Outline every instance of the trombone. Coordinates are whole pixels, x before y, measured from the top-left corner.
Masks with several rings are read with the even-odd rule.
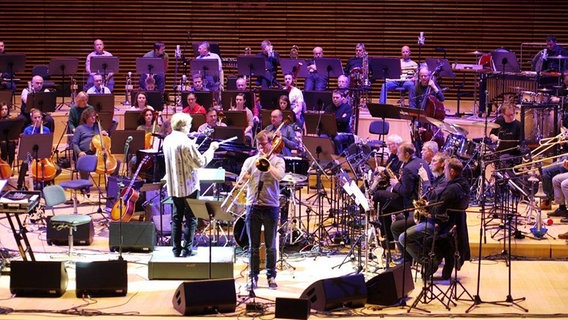
[[[537,158],[543,155],[547,151],[556,145],[568,142],[568,131],[565,127],[561,127],[561,132],[557,135],[553,137],[544,138],[540,139],[539,144],[532,152],[532,157]]]
[[[512,167],[513,171],[516,175],[520,175],[532,172],[537,168],[542,169],[550,167],[558,163],[554,162],[543,166],[542,163],[545,162],[568,156],[568,154],[561,154],[553,156],[539,159],[524,163],[519,164]],[[563,162],[568,162],[566,158]]]

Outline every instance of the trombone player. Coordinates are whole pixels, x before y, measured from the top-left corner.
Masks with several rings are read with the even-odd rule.
[[[250,245],[249,256],[249,275],[251,280],[247,285],[248,290],[256,288],[260,269],[260,238],[263,225],[266,250],[266,266],[268,286],[272,289],[277,288],[276,277],[276,236],[278,225],[280,209],[279,195],[280,189],[279,183],[285,175],[285,161],[274,152],[278,148],[277,141],[282,141],[277,138],[273,144],[273,135],[263,129],[255,137],[258,151],[257,155],[247,158],[244,163],[238,179],[237,188],[246,188],[246,212],[245,223]]]

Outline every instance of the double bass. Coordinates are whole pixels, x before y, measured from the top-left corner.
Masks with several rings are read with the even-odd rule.
[[[94,135],[91,141],[91,150],[95,151],[95,155],[97,156],[97,163],[96,172],[99,174],[109,174],[113,173],[116,169],[117,165],[117,161],[115,157],[110,153],[111,141],[110,137],[102,135],[102,127],[98,118],[97,120],[99,131],[98,135]]]
[[[33,159],[29,165],[30,174],[35,182],[46,182],[51,181],[56,178],[57,172],[57,165],[53,162],[51,158],[44,158],[39,160]],[[40,130],[39,134],[43,134],[43,125],[40,125]]]
[[[445,106],[433,93],[429,84],[424,93],[424,97],[419,108],[424,111],[425,116],[442,121],[445,119]],[[436,142],[440,148],[444,145],[444,139],[443,132],[439,128],[432,124],[423,124],[422,126],[423,130],[420,130],[420,138],[421,142],[432,140]],[[436,76],[441,70],[443,66],[441,63],[431,74],[430,80],[435,81]]]

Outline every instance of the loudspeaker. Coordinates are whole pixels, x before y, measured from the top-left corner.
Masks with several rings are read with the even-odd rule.
[[[176,290],[172,299],[173,307],[184,316],[205,314],[226,313],[234,312],[236,307],[236,292],[234,279],[220,279],[218,280],[206,280],[188,281],[181,283]]]
[[[414,289],[414,283],[411,272],[411,266],[408,262],[405,269],[402,264],[387,270],[366,282],[368,296],[367,302],[370,304],[385,305],[392,305],[405,296]],[[404,275],[405,289],[402,288],[403,277]]]
[[[11,293],[21,297],[60,297],[66,292],[68,280],[68,275],[65,267],[65,263],[61,261],[10,261],[10,289]]]
[[[92,221],[88,222],[90,223],[77,226],[73,233],[73,245],[89,245],[93,242],[94,234],[94,226]],[[54,244],[57,245],[68,245],[68,238],[69,230],[65,228],[58,230],[51,225],[51,216],[46,217],[47,223],[47,241],[48,245]]]
[[[119,251],[121,235],[122,232],[122,251],[150,252],[153,251],[156,243],[156,234],[153,222],[143,222],[133,221],[131,222],[122,222],[122,226],[120,222],[111,222],[109,228],[109,247],[110,251]]]
[[[300,298],[309,300],[313,309],[320,311],[325,311],[344,306],[355,308],[364,306],[367,300],[367,289],[365,285],[365,280],[363,274],[357,274],[333,278],[318,280],[305,289]]]
[[[311,305],[309,300],[305,299],[283,298],[277,297],[275,303],[275,318],[298,319],[308,319],[310,312]]]
[[[99,297],[125,296],[127,293],[128,282],[127,281],[127,260],[114,260],[111,261],[76,262],[76,297],[80,298],[84,296]]]

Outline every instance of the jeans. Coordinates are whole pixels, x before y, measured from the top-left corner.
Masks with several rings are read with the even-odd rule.
[[[411,255],[414,261],[420,261],[420,259],[424,254],[424,250],[428,250],[431,248],[424,248],[423,245],[424,237],[428,236],[433,234],[434,230],[434,225],[430,222],[422,222],[418,224],[408,228],[405,233],[400,234],[398,238],[401,245],[406,248],[406,252]]]
[[[411,228],[415,226],[415,224],[413,216],[413,212],[408,212],[408,215],[405,220],[405,214],[402,213],[397,215],[395,221],[393,221],[390,227],[391,233],[392,231],[393,238],[398,240],[397,245],[399,252],[404,253],[404,256],[408,256],[406,253],[409,252],[407,247],[405,252],[403,242],[400,241],[402,234],[402,239],[404,239],[404,235],[405,229],[409,232]]]
[[[304,91],[322,91],[326,90],[327,82],[327,77],[320,75],[317,73],[310,73],[310,75],[309,76],[305,78],[305,82]]]
[[[566,205],[568,200],[568,172],[560,173],[552,177],[552,183],[554,194],[554,201],[559,205]]]
[[[188,197],[172,197],[174,205],[172,214],[172,218],[171,225],[172,223],[171,233],[173,249],[174,254],[179,254],[184,249],[191,252],[193,245],[193,240],[197,225],[198,219],[194,215],[191,209],[185,199],[188,198],[196,199],[198,195],[198,190]],[[182,234],[184,243],[182,245]],[[183,229],[181,228],[183,223]]]
[[[276,254],[277,250],[276,243],[276,235],[279,217],[280,207],[256,206],[247,206],[245,222],[250,244],[249,253],[249,276],[257,279],[260,271],[260,242],[262,226],[264,226],[264,235],[266,251],[266,262],[267,278],[276,278]]]
[[[543,191],[547,196],[549,200],[554,198],[554,193],[552,183],[552,179],[555,175],[568,172],[568,170],[563,167],[562,163],[559,163],[547,168],[542,169],[542,181]]]
[[[414,82],[410,81],[403,81],[405,82],[397,81],[386,81],[382,86],[380,94],[380,98],[379,103],[381,104],[385,104],[387,99],[387,95],[388,91],[391,91],[398,87],[403,87],[408,93],[408,99],[409,103],[414,100],[415,91],[415,87]]]

